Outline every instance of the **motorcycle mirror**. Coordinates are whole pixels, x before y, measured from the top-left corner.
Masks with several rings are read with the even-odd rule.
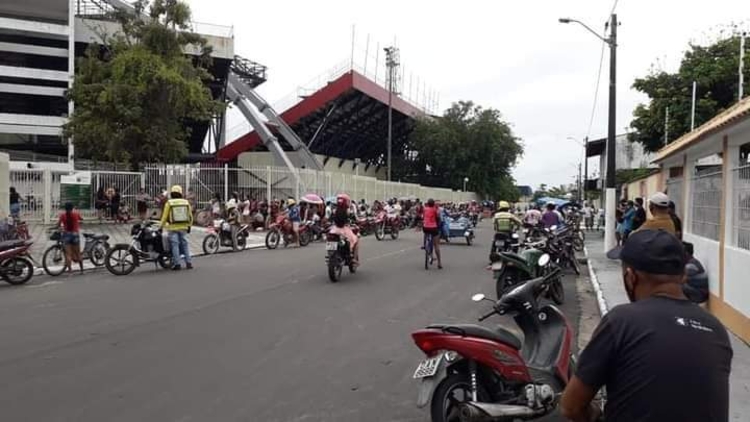
[[[475,302],[479,302],[485,299],[485,295],[481,293],[476,293],[478,294],[474,294],[471,299]]]
[[[548,264],[550,260],[550,256],[549,255],[545,253],[546,254],[541,255],[538,261],[538,266],[542,267],[547,265]]]

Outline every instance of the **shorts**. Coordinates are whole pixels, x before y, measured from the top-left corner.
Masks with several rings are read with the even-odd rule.
[[[80,243],[80,238],[78,233],[68,232],[66,232],[62,234],[62,238],[61,238],[63,245],[79,245]]]
[[[294,222],[292,222],[292,227],[294,231],[298,231],[300,226],[300,222],[296,221]]]
[[[434,228],[423,228],[423,233],[429,235],[433,236],[438,236],[440,232],[438,228],[436,227]]]

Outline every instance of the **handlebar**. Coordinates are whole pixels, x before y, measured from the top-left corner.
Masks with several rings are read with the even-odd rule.
[[[483,321],[493,315],[497,313],[497,311],[493,308],[494,309],[490,312],[478,318],[478,321]]]

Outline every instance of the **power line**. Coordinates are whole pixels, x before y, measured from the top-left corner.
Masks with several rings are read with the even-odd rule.
[[[605,48],[605,44],[603,42],[602,44],[600,56],[600,61],[598,70],[593,103],[590,118],[590,120],[586,134],[586,137],[589,138],[591,133],[592,128],[596,110],[598,100],[598,96],[600,84],[603,65],[603,61]]]

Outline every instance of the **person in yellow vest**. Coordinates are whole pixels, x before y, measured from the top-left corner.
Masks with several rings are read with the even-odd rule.
[[[168,231],[168,236],[171,247],[172,257],[172,270],[181,270],[181,255],[183,255],[187,270],[193,268],[187,236],[190,231],[193,221],[193,214],[189,201],[183,198],[181,185],[173,185],[170,191],[170,199],[165,203],[160,223],[163,228]]]
[[[496,251],[495,241],[502,241],[508,239],[515,231],[523,226],[522,221],[514,214],[510,212],[510,204],[506,201],[498,201],[498,212],[493,217],[493,224],[495,232],[491,248],[491,254],[495,253]]]

